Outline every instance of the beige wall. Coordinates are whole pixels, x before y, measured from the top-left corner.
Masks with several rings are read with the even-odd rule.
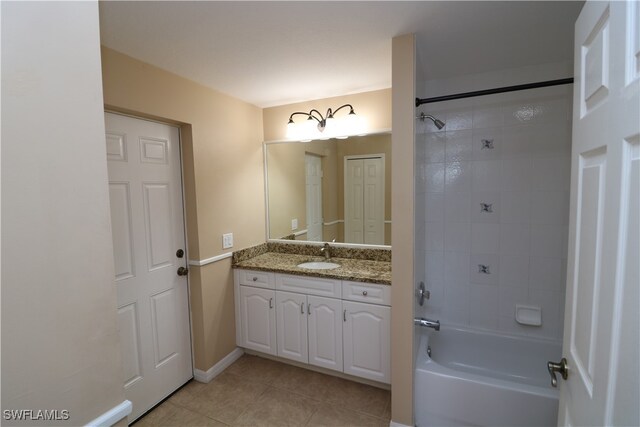
[[[189,259],[205,259],[224,253],[221,243],[223,233],[234,232],[234,251],[263,242],[265,237],[262,145],[262,110],[254,106],[107,48],[102,48],[104,97],[106,108],[178,124],[181,128]],[[233,283],[229,258],[219,262],[200,267],[191,266],[190,286],[195,368],[206,371],[235,348],[235,322],[233,304]]]
[[[320,111],[324,115],[328,108],[334,109],[349,102],[358,116],[365,121],[367,133],[391,130],[391,89],[380,90],[330,98],[319,99],[307,102],[297,103],[263,109],[264,135],[265,141],[286,140],[286,127],[290,114],[296,111],[307,112],[314,108]],[[341,110],[337,115],[347,114]]]
[[[65,2],[36,3],[2,2],[2,315],[2,409],[67,409],[71,418],[65,422],[29,421],[25,425],[84,425],[124,401],[123,378],[117,325],[112,242],[111,237],[100,66],[98,2],[69,3]],[[14,424],[3,419],[2,425]]]
[[[338,190],[339,186],[338,175],[338,147],[342,141],[338,140],[331,140],[326,149],[322,161],[323,179],[322,183],[323,215],[325,224],[330,223],[336,220],[342,219],[342,214],[338,207]],[[343,242],[344,238],[342,231],[341,223],[329,225],[323,225],[323,240],[328,241],[335,240],[339,242]]]
[[[414,143],[415,109],[414,105],[416,74],[415,39],[413,34],[395,37],[392,42],[393,127],[392,145],[393,161],[392,190],[392,213],[393,217],[392,240],[392,320],[391,324],[392,372],[392,421],[406,425],[413,425],[413,322],[414,243]]]

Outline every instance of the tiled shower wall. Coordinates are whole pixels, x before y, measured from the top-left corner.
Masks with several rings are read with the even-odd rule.
[[[417,315],[440,320],[443,325],[459,325],[471,328],[555,339],[562,339],[569,205],[572,86],[560,86],[423,105],[418,110],[445,120],[447,126],[440,131],[429,121],[416,123],[416,233],[425,239],[416,238],[416,264],[424,268],[424,274],[416,274],[416,278],[424,278],[432,298],[416,310]],[[515,304],[537,306],[542,308],[542,327],[522,326],[515,321]]]

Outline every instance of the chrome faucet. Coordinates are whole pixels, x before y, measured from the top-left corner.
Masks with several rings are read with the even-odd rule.
[[[435,321],[429,319],[423,318],[415,318],[414,320],[414,324],[417,325],[434,329],[434,330],[439,331],[440,329],[440,324],[439,320],[435,320]]]
[[[325,242],[323,247],[320,251],[324,254],[325,260],[329,260],[331,256],[330,253],[330,247],[328,241],[326,244]]]

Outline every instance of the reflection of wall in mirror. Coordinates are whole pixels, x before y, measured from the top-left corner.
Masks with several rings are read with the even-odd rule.
[[[385,153],[385,244],[391,245],[391,134],[378,134],[360,137],[353,137],[343,140],[314,141],[307,143],[290,143],[268,144],[267,148],[269,203],[269,238],[291,238],[291,234],[295,234],[295,240],[306,240],[305,162],[304,160],[305,152],[321,156],[323,174],[322,189],[323,221],[323,240],[328,241],[334,240],[344,243],[344,156]],[[292,219],[298,219],[298,227],[294,230],[290,229]]]
[[[309,143],[284,143],[267,145],[269,220],[269,238],[281,238],[295,234],[295,240],[306,240],[306,235],[305,168],[304,157],[306,153],[316,154],[322,157],[324,171],[327,152],[335,151],[335,143],[331,141],[316,141]],[[298,222],[298,227],[292,230],[292,222],[296,218]],[[327,186],[326,179],[323,179],[323,189]]]

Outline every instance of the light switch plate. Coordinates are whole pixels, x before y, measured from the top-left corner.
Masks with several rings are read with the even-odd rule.
[[[228,234],[223,234],[223,240],[222,238],[223,244],[223,249],[233,248],[233,233],[226,233]]]
[[[298,219],[296,218],[291,220],[291,230],[297,230],[298,226]]]

